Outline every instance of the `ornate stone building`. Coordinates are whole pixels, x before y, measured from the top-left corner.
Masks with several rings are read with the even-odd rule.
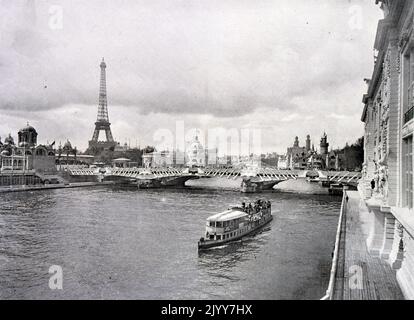
[[[28,123],[27,126],[18,131],[18,141],[17,146],[14,141],[10,133],[5,140],[4,144],[0,145],[0,168],[1,172],[12,171],[35,170],[42,172],[52,172],[56,171],[55,160],[55,153],[52,145],[37,145],[37,131],[31,126]]]
[[[300,147],[299,144],[299,140],[297,136],[296,136],[292,147],[288,147],[287,150],[286,157],[289,169],[301,169],[306,168],[308,152],[306,147]]]
[[[10,133],[3,143],[0,143],[0,186],[9,185],[20,185],[37,184],[46,181],[55,181],[52,178],[56,172],[55,153],[52,145],[47,145],[37,144],[37,131],[27,123],[27,126],[18,131],[18,140],[17,145]]]
[[[197,135],[196,135],[193,140],[188,143],[186,150],[187,164],[190,166],[200,167],[204,167],[207,163],[206,158],[206,151],[205,149],[199,140]]]
[[[341,161],[340,155],[333,151],[328,150],[329,146],[327,134],[324,132],[320,141],[320,153],[316,152],[313,145],[311,149],[311,142],[310,135],[307,135],[305,147],[300,147],[298,137],[296,137],[293,146],[287,148],[286,156],[284,158],[286,162],[286,167],[283,161],[280,168],[301,169],[308,169],[339,170]]]
[[[365,124],[363,177],[360,184],[360,190],[371,213],[371,230],[367,243],[370,253],[387,260],[396,269],[397,279],[406,298],[414,299],[414,252],[413,171],[413,142],[414,122],[413,118],[414,94],[414,33],[413,29],[414,13],[414,2],[406,0],[383,1],[377,0],[384,12],[384,19],[379,21],[374,47],[376,53],[372,78],[367,81],[368,89],[363,98],[364,107],[361,119]]]
[[[329,145],[327,138],[328,140],[326,132],[324,132],[321,138],[320,145],[320,154],[324,156],[326,156],[328,154],[329,150],[328,151]]]
[[[218,155],[218,148],[213,148],[209,149],[204,147],[198,137],[196,135],[191,141],[187,142],[186,147],[184,151],[178,150],[171,150],[155,151],[148,153],[144,153],[142,157],[143,166],[148,168],[149,167],[205,167],[210,166],[214,167],[220,164],[220,158]],[[226,155],[226,163],[227,161],[227,157],[231,165],[231,158]]]

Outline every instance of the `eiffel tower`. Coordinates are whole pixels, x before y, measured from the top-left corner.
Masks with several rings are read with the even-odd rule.
[[[114,141],[110,127],[107,104],[106,76],[106,64],[103,58],[100,67],[101,71],[100,82],[99,102],[98,109],[97,120],[95,123],[95,127],[92,139],[89,142],[89,146],[88,151],[95,154],[100,152],[104,150],[109,150],[113,151],[117,143]],[[98,141],[100,131],[105,131],[106,141]]]

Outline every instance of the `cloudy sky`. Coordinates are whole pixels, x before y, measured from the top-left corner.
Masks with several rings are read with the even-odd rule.
[[[114,137],[122,143],[129,141],[131,146],[153,144],[157,130],[167,129],[175,133],[176,121],[184,121],[185,129],[198,128],[205,132],[212,128],[261,129],[263,151],[284,152],[297,135],[303,145],[306,134],[310,134],[316,147],[325,129],[332,147],[343,146],[347,141],[352,142],[364,133],[360,120],[362,95],[367,88],[362,79],[371,76],[373,65],[373,45],[377,23],[383,16],[374,0],[177,0],[42,0],[0,0],[0,135],[3,139],[10,132],[14,135],[28,121],[38,130],[40,142],[69,140],[80,149],[85,149],[92,134],[97,111],[99,83],[99,64],[103,56],[107,64],[107,79],[109,114]]]

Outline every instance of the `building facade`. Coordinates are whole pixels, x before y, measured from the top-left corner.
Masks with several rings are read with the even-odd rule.
[[[0,186],[31,185],[45,183],[58,183],[56,176],[55,152],[52,145],[37,144],[37,131],[31,126],[27,126],[18,131],[18,139],[17,144],[10,133],[2,143],[0,138]]]
[[[37,145],[37,132],[33,127],[28,124],[27,126],[18,131],[18,140],[17,145],[10,133],[3,143],[0,144],[0,169],[1,173],[35,170],[38,172],[47,172],[52,173],[56,171],[55,156],[55,152],[52,145]]]
[[[286,155],[279,158],[280,163],[279,169],[295,169],[304,170],[308,169],[327,170],[341,170],[341,155],[334,151],[329,151],[328,135],[324,132],[320,141],[320,152],[318,153],[313,146],[313,144],[311,149],[311,142],[310,135],[307,135],[305,148],[300,146],[298,137],[296,137],[293,146],[287,148]]]
[[[395,268],[398,282],[406,298],[414,299],[414,242],[413,179],[414,87],[414,2],[406,0],[383,1],[377,0],[384,12],[384,19],[379,21],[374,47],[376,54],[373,73],[371,79],[366,80],[369,88],[363,98],[364,107],[361,118],[364,125],[364,153],[363,176],[360,183],[360,190],[372,215],[372,227],[367,243],[370,253],[385,259]]]
[[[185,151],[178,150],[168,151],[170,150],[154,151],[150,153],[144,153],[142,156],[142,160],[143,166],[147,168],[152,167],[198,167],[217,166],[224,161],[219,157],[217,148],[211,149],[205,148],[199,140],[198,136],[196,136],[186,144]],[[226,156],[224,160],[226,164],[229,160],[231,163],[231,157]]]
[[[306,149],[306,147],[300,147],[299,144],[299,140],[297,136],[296,136],[292,147],[288,147],[287,150],[286,156],[288,164],[289,169],[301,169],[306,168],[307,159],[306,158],[308,153]]]

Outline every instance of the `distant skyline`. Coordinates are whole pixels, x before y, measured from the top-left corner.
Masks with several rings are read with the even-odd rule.
[[[343,147],[346,142],[352,143],[364,134],[360,118],[366,85],[363,80],[371,75],[373,66],[373,47],[377,22],[384,16],[374,1],[352,0],[347,1],[293,0],[270,1],[228,0],[162,0],[148,1],[116,0],[68,1],[0,0],[1,23],[0,28],[0,134],[2,141],[9,132],[16,138],[17,131],[29,121],[39,132],[39,143],[70,140],[78,149],[85,150],[92,135],[97,112],[99,85],[99,65],[103,56],[106,60],[109,117],[114,138],[122,144],[131,141],[131,145],[154,145],[153,133],[159,129],[175,130],[176,121],[184,121],[186,129],[197,128],[206,131],[210,128],[261,129],[262,151],[284,153],[298,135],[302,146],[308,133],[317,149],[322,132],[326,131],[332,148]]]

